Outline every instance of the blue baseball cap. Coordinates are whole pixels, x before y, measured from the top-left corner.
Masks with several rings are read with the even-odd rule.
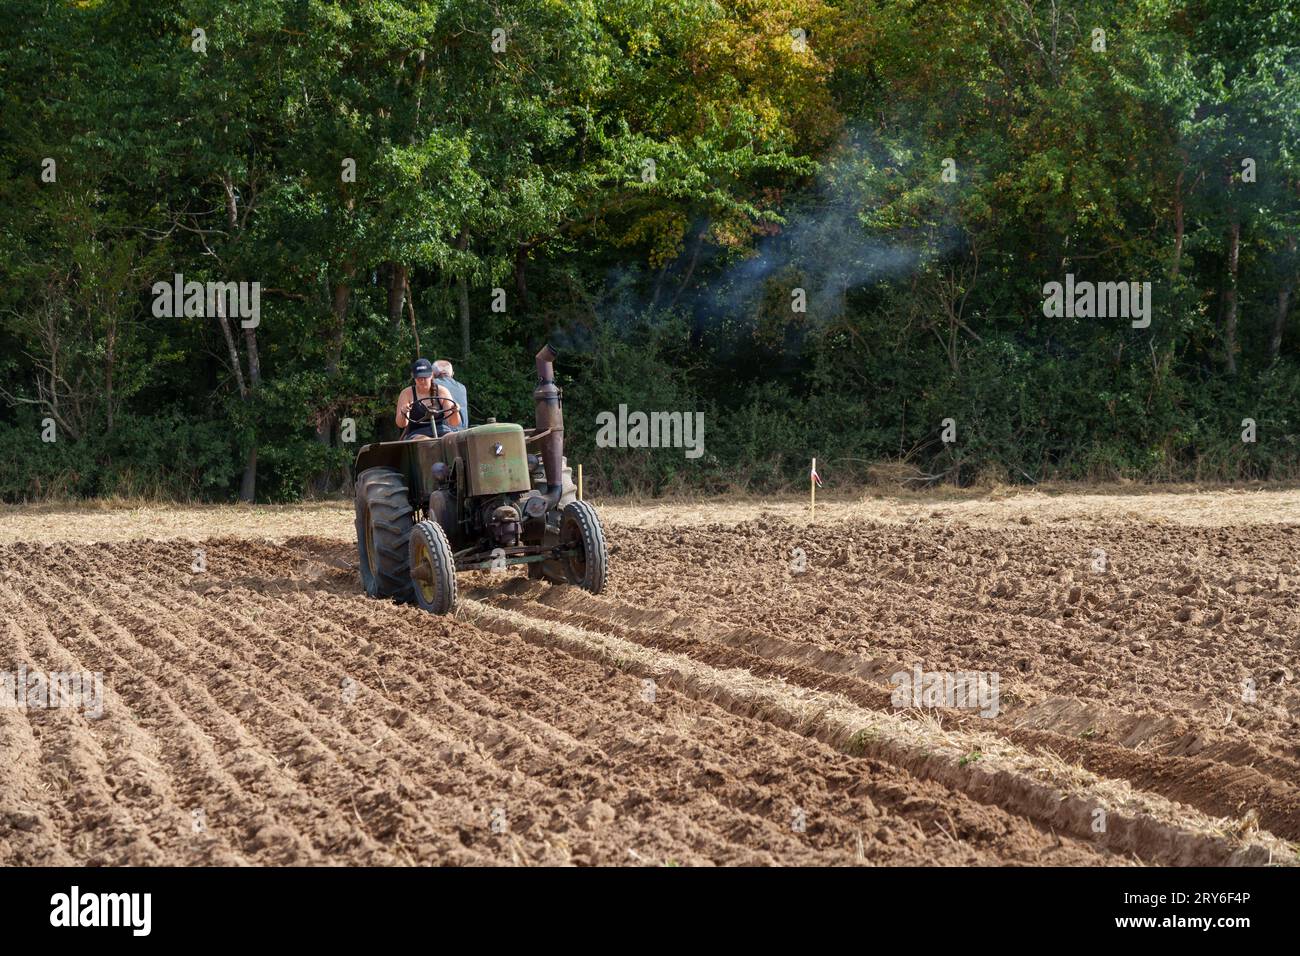
[[[413,366],[413,374],[415,378],[432,378],[434,374],[433,364],[427,359],[421,358],[416,361]]]

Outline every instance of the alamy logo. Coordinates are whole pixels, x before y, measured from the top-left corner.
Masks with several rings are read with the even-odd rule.
[[[102,672],[46,672],[28,669],[24,663],[15,671],[0,671],[0,708],[14,708],[22,710],[61,708],[80,709],[89,718],[98,719],[104,715],[104,688]]]
[[[895,709],[945,707],[978,710],[981,717],[995,718],[999,711],[999,689],[1000,675],[996,672],[925,672],[917,665],[911,672],[901,671],[894,673],[890,678],[895,687],[891,696],[891,704]]]
[[[78,886],[73,885],[69,893],[57,893],[50,898],[51,907],[50,926],[65,928],[86,927],[131,927],[134,936],[141,937],[151,935],[151,893],[81,893]]]
[[[1048,282],[1043,287],[1043,314],[1052,318],[1102,318],[1119,317],[1132,319],[1132,328],[1148,328],[1151,320],[1151,283],[1075,281],[1074,274],[1066,274],[1066,283]]]
[[[248,329],[256,328],[260,323],[260,282],[200,282],[195,280],[185,281],[182,273],[175,273],[172,282],[162,281],[154,283],[151,291],[154,296],[153,315],[160,318],[236,316],[241,319],[241,327]]]
[[[686,459],[698,459],[703,453],[704,413],[698,412],[628,412],[627,404],[619,404],[617,415],[610,411],[600,412],[595,419],[599,429],[595,444],[601,448],[684,448]]]

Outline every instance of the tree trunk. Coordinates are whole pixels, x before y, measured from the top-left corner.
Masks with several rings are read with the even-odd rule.
[[[693,250],[683,277],[673,297],[666,308],[670,310],[675,307],[681,296],[688,286],[698,262],[702,249],[704,236],[707,230],[707,224],[697,233],[693,246]]]
[[[261,380],[258,348],[255,328],[244,328],[249,373],[249,387],[245,402],[251,401],[255,392],[260,388]],[[254,504],[256,483],[258,448],[256,437],[255,436],[246,461],[244,474],[241,483],[241,501]]]
[[[521,243],[516,248],[514,263],[514,275],[517,299],[516,310],[520,317],[526,316],[528,308],[528,294],[526,280],[526,270],[528,250],[526,245]]]
[[[391,327],[391,331],[394,336],[399,332],[402,321],[407,277],[407,266],[396,263],[389,263],[389,274],[387,294],[387,312]]]
[[[248,378],[246,383],[242,372],[238,353],[221,297],[217,297],[218,317],[228,348],[242,402],[250,403],[261,382],[259,355],[255,328],[243,327],[248,365]],[[246,459],[240,490],[240,501],[251,504],[255,501],[258,447],[255,434]],[[242,231],[238,211],[238,200],[231,175],[227,173],[221,178],[226,199],[227,224],[233,238]]]
[[[331,297],[332,322],[325,366],[327,379],[332,383],[339,375],[346,331],[346,320],[351,298],[351,286],[349,281],[352,271],[351,263],[344,266],[344,278],[334,284]],[[316,422],[315,441],[326,448],[332,447],[338,415],[331,396],[331,403],[320,411]],[[319,473],[312,483],[317,494],[329,494],[334,475],[328,468]]]
[[[255,442],[249,450],[241,482],[240,501],[246,503],[251,504],[255,502],[255,494],[257,467],[257,460],[258,450]]]
[[[229,355],[239,394],[242,400],[248,400],[248,391],[235,341],[225,314],[222,298],[217,297],[217,318],[228,348]]]
[[[352,259],[345,259],[339,266],[331,292],[331,323],[327,346],[325,367],[327,383],[326,406],[319,409],[315,432],[315,441],[327,448],[332,447],[336,422],[338,417],[334,394],[335,382],[339,375],[342,355],[346,337],[346,323],[356,266]],[[321,494],[329,493],[331,481],[331,469],[325,468],[313,480],[316,491]],[[349,216],[355,208],[355,199],[344,190],[345,197],[344,206],[345,211]]]
[[[674,308],[691,281],[700,256],[706,234],[710,224],[707,219],[696,234],[693,246],[693,250],[684,275],[675,293],[665,309],[670,311]],[[690,340],[693,347],[699,348],[703,342],[704,328],[704,321],[700,315],[699,309],[695,307],[692,311]]]
[[[1270,363],[1274,362],[1279,358],[1283,334],[1289,308],[1289,302],[1292,291],[1292,285],[1289,281],[1279,289],[1277,307],[1273,331],[1270,339],[1268,359]]]
[[[217,319],[226,342],[241,402],[248,403],[252,397],[244,376],[235,340],[231,330],[228,318],[225,314],[223,297],[217,297]],[[247,457],[241,483],[239,498],[241,502],[253,503],[255,499],[257,456],[257,447],[255,439]],[[260,367],[257,360],[256,340],[254,330],[244,329],[249,351],[250,376],[256,376],[256,381],[260,383]]]
[[[249,386],[250,392],[260,387],[261,382],[260,367],[260,361],[255,328],[245,327],[244,333],[249,371]]]
[[[1224,333],[1226,353],[1226,365],[1229,376],[1237,375],[1237,362],[1236,358],[1237,346],[1238,314],[1237,289],[1241,226],[1234,213],[1229,232],[1227,285],[1224,295]]]
[[[659,269],[653,289],[649,310],[653,312],[657,307],[662,291],[665,278],[671,265],[671,261],[666,261]]]
[[[109,325],[106,337],[105,360],[106,432],[111,433],[114,427],[114,373],[116,358],[116,335],[117,327],[115,318]]]
[[[1269,344],[1268,359],[1270,364],[1276,361],[1279,357],[1292,294],[1293,294],[1296,276],[1292,264],[1297,248],[1297,240],[1295,236],[1290,236],[1287,243],[1288,252],[1286,269],[1291,270],[1283,280],[1278,292],[1277,308]]]
[[[414,296],[410,286],[408,274],[405,280],[405,301],[407,311],[412,328],[416,353],[418,358],[420,351],[420,343],[418,333],[418,326],[416,316],[413,305]]]
[[[457,287],[458,305],[461,333],[461,359],[468,357],[470,350],[470,315],[468,281],[462,269],[457,278]],[[469,243],[469,235],[467,230],[462,230],[457,245],[458,249],[464,251],[468,249]]]
[[[1175,224],[1175,243],[1171,273],[1171,278],[1176,279],[1179,275],[1185,235],[1184,212],[1184,199],[1182,191],[1184,179],[1184,171],[1180,169],[1175,188],[1174,210]]]

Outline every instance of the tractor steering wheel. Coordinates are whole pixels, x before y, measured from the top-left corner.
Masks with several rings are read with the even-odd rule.
[[[442,424],[459,407],[454,399],[441,396],[435,392],[427,396],[414,396],[406,415],[409,424],[411,420],[410,410],[418,405],[426,409],[433,423]]]

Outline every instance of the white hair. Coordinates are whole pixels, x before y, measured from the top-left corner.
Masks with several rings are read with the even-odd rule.
[[[451,363],[446,360],[436,360],[433,364],[436,371],[440,376],[453,377],[453,368]]]

